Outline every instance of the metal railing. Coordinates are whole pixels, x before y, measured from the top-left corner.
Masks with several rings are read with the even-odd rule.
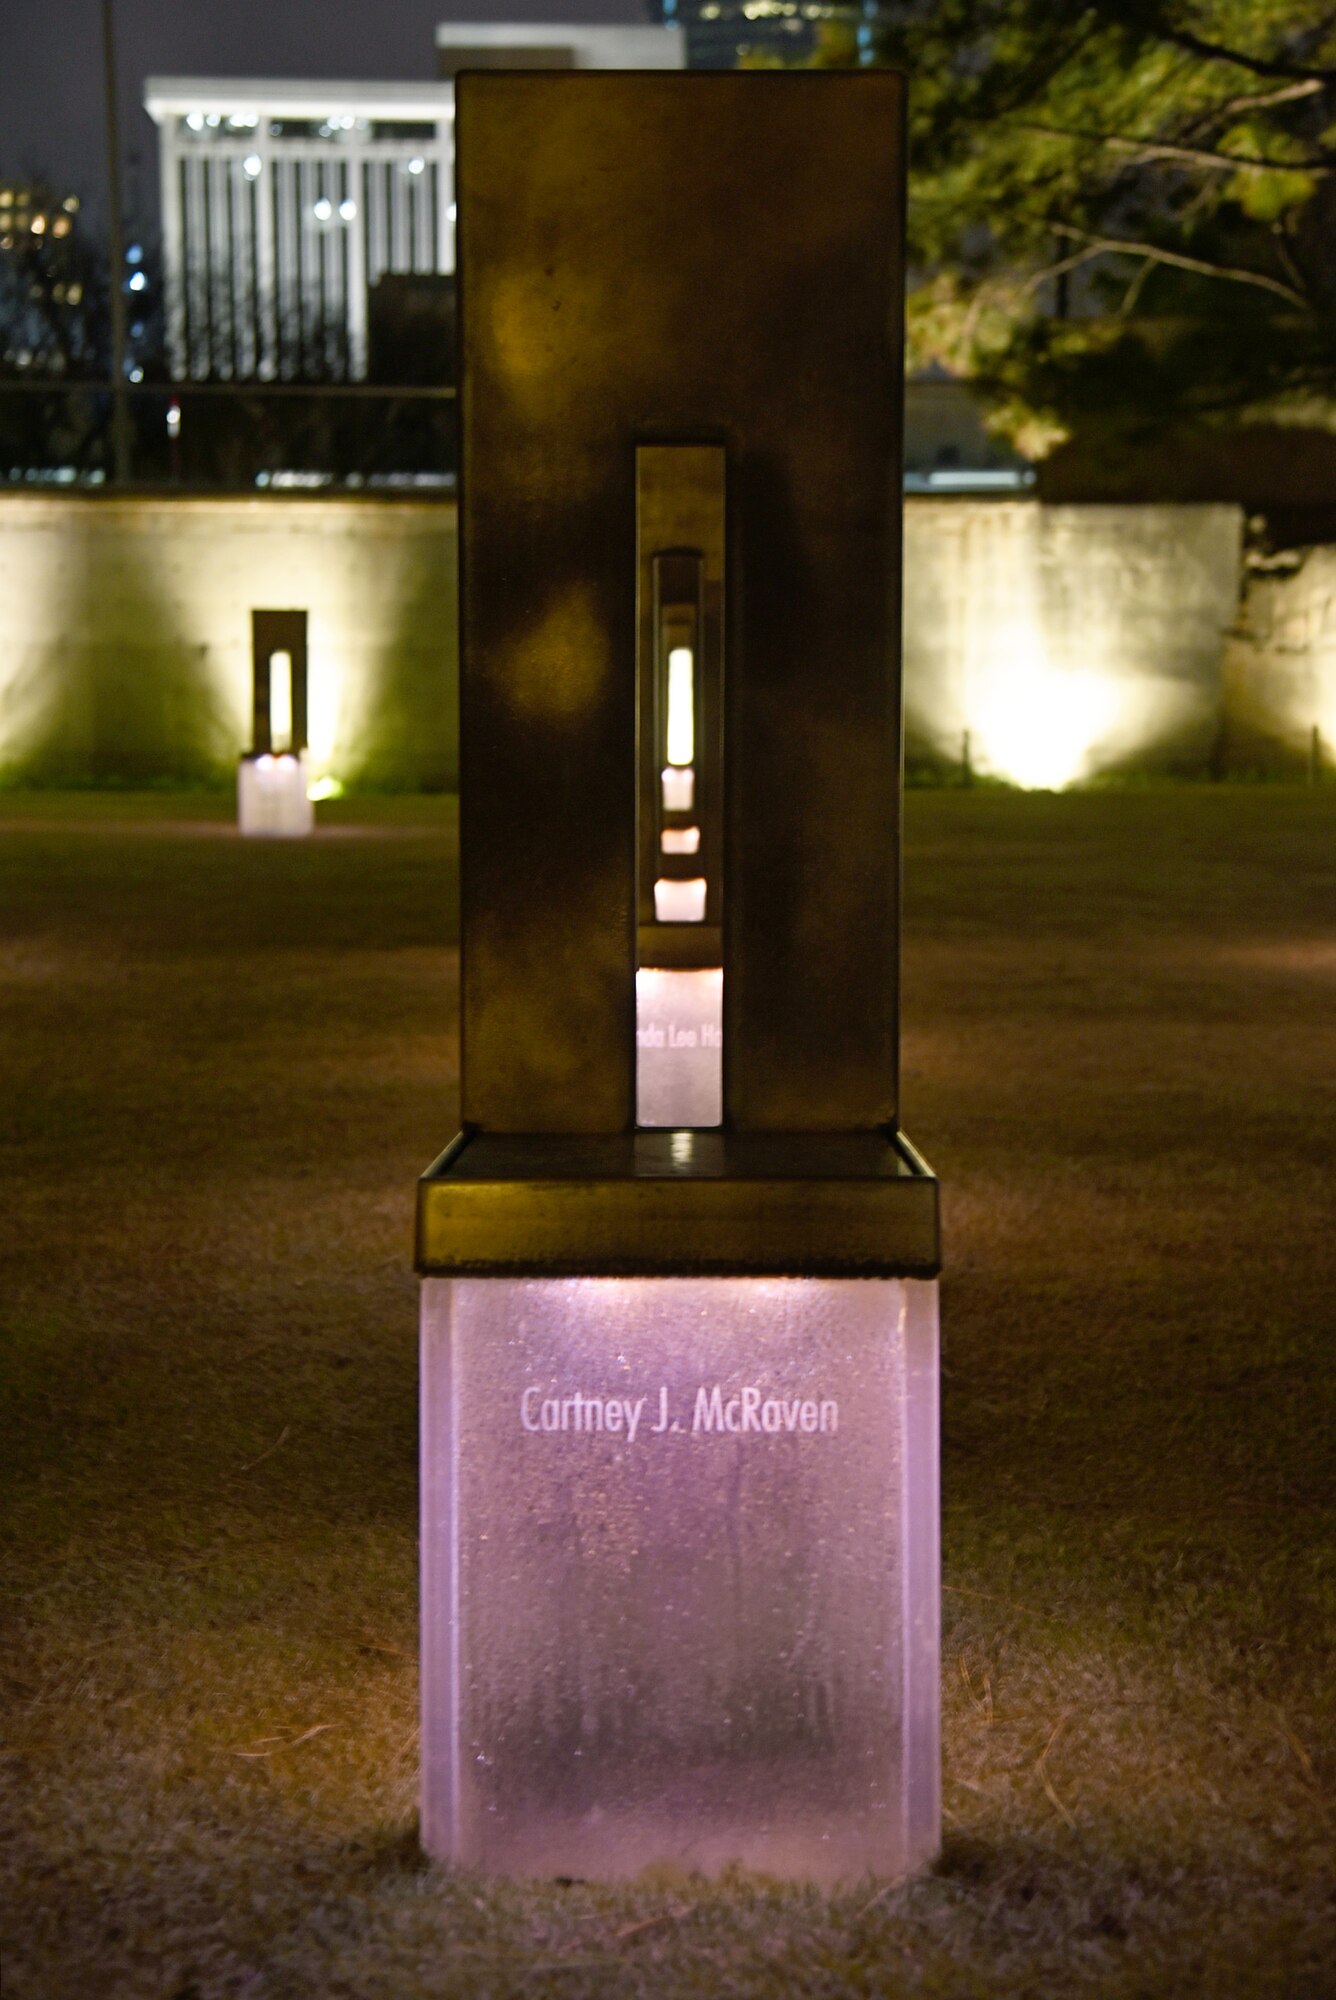
[[[457,471],[456,392],[453,386],[260,382],[127,382],[122,403],[126,418],[117,452],[116,394],[110,380],[0,376],[0,490],[72,487],[249,491],[323,489],[451,490]]]

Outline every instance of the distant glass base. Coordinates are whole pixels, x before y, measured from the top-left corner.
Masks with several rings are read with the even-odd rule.
[[[643,968],[637,972],[637,1125],[647,1128],[718,1127],[722,1122],[722,970],[715,968],[676,970]]]
[[[659,923],[704,923],[707,898],[707,882],[703,877],[688,879],[663,878],[654,883],[655,917]]]
[[[657,1862],[714,1873],[732,1864],[821,1885],[904,1874],[932,1859],[940,1838],[937,1284],[927,1280],[428,1279],[422,1290],[422,1840],[431,1856],[498,1875],[624,1879]]]
[[[315,812],[308,796],[308,756],[304,753],[261,754],[241,759],[238,769],[238,828],[244,836],[301,837],[313,832]]]

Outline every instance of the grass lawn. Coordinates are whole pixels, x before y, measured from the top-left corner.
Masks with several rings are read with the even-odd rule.
[[[214,800],[0,795],[0,1559],[3,1563],[0,1982],[6,2000],[446,2000],[446,1996],[606,1995],[1297,1996],[1336,1994],[1336,1573],[1336,790],[1205,788],[1120,794],[911,793],[908,804],[904,1123],[944,1179],[945,1849],[938,1871],[909,1885],[827,1898],[744,1876],[714,1884],[670,1872],[627,1888],[489,1885],[424,1866],[416,1850],[416,1293],[409,1260],[414,1178],[452,1131],[456,1014],[454,820],[449,801],[340,801],[309,844],[239,843]]]

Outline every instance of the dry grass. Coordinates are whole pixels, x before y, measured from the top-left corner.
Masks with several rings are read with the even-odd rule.
[[[422,1867],[414,1848],[416,1638],[414,1285],[408,1267],[412,1180],[450,1129],[453,1080],[453,817],[443,801],[339,806],[316,842],[278,849],[232,840],[213,801],[8,797],[0,801],[0,1323],[4,1323],[3,1990],[8,2000],[192,2000],[543,1994],[1321,1996],[1336,1992],[1333,1512],[1336,1037],[1336,801],[1277,788],[1038,798],[978,793],[910,797],[905,1122],[945,1178],[949,1260],[945,1304],[946,1852],[938,1873],[908,1886],[829,1899],[745,1878],[714,1885],[666,1875],[628,1889],[489,1886]]]

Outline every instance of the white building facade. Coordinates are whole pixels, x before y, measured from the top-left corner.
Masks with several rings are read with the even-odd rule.
[[[448,272],[453,269],[452,141],[453,95],[451,87],[150,79],[145,104],[159,129],[167,352],[174,379],[360,379],[367,373],[367,291],[385,272]]]
[[[454,271],[453,73],[466,67],[681,68],[684,37],[674,27],[567,28],[455,25],[436,31],[441,81],[427,84],[149,78],[144,105],[158,126],[168,362],[174,380],[359,381],[368,373],[368,292],[384,276],[447,276]]]

